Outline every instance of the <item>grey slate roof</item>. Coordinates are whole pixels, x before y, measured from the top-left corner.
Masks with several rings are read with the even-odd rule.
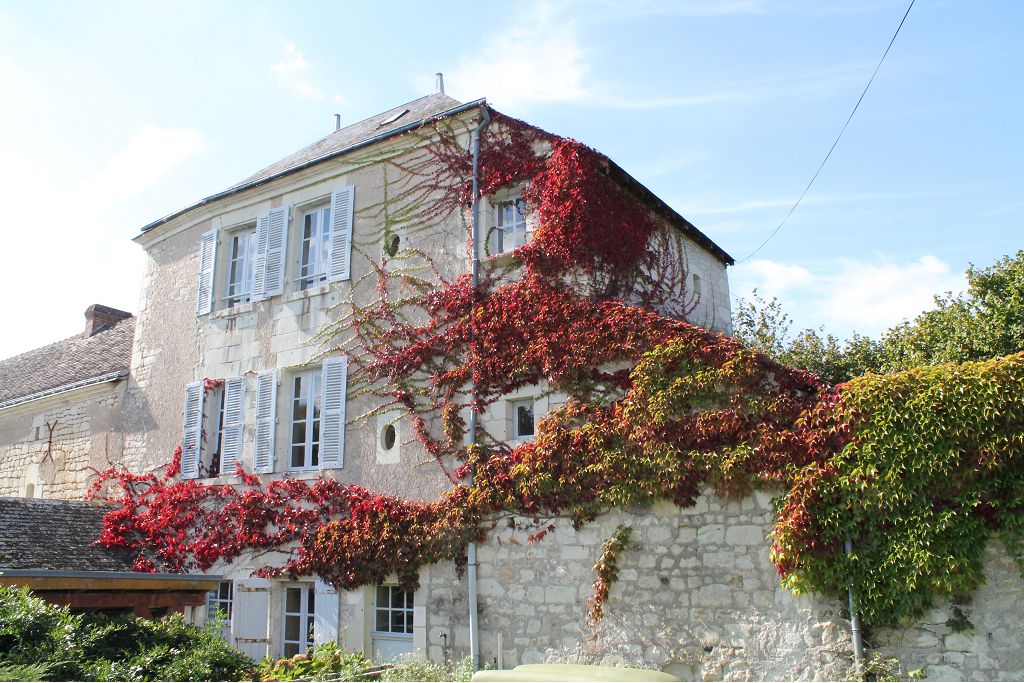
[[[253,183],[299,165],[318,159],[383,134],[399,129],[411,123],[425,120],[459,106],[460,102],[442,93],[434,93],[386,111],[335,131],[318,141],[263,169],[232,187]]]
[[[118,322],[108,329],[91,336],[79,335],[0,361],[0,409],[41,393],[57,391],[93,380],[102,381],[103,377],[113,378],[127,374],[130,364],[135,318],[131,317]]]
[[[105,549],[92,544],[100,534],[103,516],[113,508],[89,502],[15,498],[0,498],[0,569],[67,571],[103,571],[130,572],[134,558],[130,551],[123,549]]]

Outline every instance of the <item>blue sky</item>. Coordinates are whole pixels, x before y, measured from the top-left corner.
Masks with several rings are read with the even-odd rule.
[[[906,0],[655,0],[517,3],[323,2],[28,3],[0,1],[0,204],[5,214],[0,265],[8,333],[0,339],[1,358],[80,332],[83,310],[92,302],[137,309],[143,251],[130,240],[142,225],[226,186],[328,133],[337,112],[347,124],[433,91],[433,72],[443,71],[449,95],[464,100],[485,96],[500,110],[604,151],[740,260],[757,247],[785,215],[833,141],[906,9]],[[985,265],[1024,246],[1024,138],[1021,134],[1024,2],[919,0],[856,117],[812,190],[781,232],[754,257],[729,271],[734,296],[747,296],[752,287],[781,299],[799,327],[819,327],[843,336],[855,330],[872,335],[928,306],[934,293],[962,287],[967,263]]]

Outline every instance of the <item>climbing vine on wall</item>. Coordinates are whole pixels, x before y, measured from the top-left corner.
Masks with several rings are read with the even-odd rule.
[[[239,469],[240,485],[177,479],[180,453],[163,474],[135,475],[113,467],[99,474],[94,490],[121,505],[106,518],[101,544],[137,551],[139,569],[200,570],[253,553],[285,551],[284,560],[269,558],[261,575],[319,576],[344,589],[382,581],[391,573],[412,588],[423,565],[448,559],[462,566],[467,543],[485,540],[500,523],[525,519],[542,539],[552,517],[566,517],[578,528],[608,509],[665,499],[689,507],[705,485],[726,496],[741,496],[762,485],[785,488],[771,550],[784,582],[795,590],[841,590],[852,580],[868,622],[883,623],[920,612],[934,596],[977,586],[980,552],[992,531],[1019,540],[1024,525],[1021,448],[1024,363],[1019,356],[991,363],[860,379],[840,387],[828,387],[809,373],[784,367],[733,340],[685,321],[698,302],[686,288],[686,241],[622,183],[608,159],[577,142],[553,136],[495,112],[481,140],[481,195],[518,186],[532,222],[532,239],[509,255],[487,261],[479,284],[410,247],[387,251],[364,243],[368,273],[354,283],[350,306],[320,337],[328,349],[350,356],[350,395],[372,398],[377,412],[401,410],[411,422],[415,437],[448,476],[452,486],[434,502],[408,501],[330,479],[264,481]],[[382,224],[383,236],[468,224],[471,162],[466,150],[467,130],[447,119],[357,163],[380,170],[385,198],[359,214]],[[482,429],[476,445],[466,445],[466,411],[486,412],[511,391],[537,386],[568,398],[540,421],[534,441],[512,444]],[[598,564],[591,620],[601,618],[625,537],[614,540]],[[847,534],[858,552],[848,557],[841,550]]]

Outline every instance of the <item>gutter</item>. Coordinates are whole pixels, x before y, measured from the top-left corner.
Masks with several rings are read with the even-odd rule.
[[[120,379],[130,374],[126,368],[104,374],[51,388],[0,403],[0,410],[36,400],[79,389]]]
[[[485,104],[486,99],[479,99],[385,132],[362,141],[320,156],[262,178],[244,183],[207,197],[195,203],[157,220],[141,228],[140,235],[180,217],[193,210],[265,184],[315,165],[350,153],[390,138],[398,136],[421,127],[426,124],[461,113]]]
[[[475,295],[479,279],[480,255],[479,245],[480,239],[479,208],[479,168],[480,136],[482,132],[491,122],[489,111],[485,101],[481,101],[480,107],[482,115],[480,123],[472,132],[472,252],[471,284]],[[467,545],[467,578],[469,621],[470,654],[473,670],[478,670],[480,666],[478,615],[477,566],[476,543],[472,542]],[[476,408],[477,388],[476,371],[471,376],[471,409],[469,429],[470,445],[477,445],[477,437],[479,416]],[[471,317],[470,342],[470,354],[474,351],[475,333]],[[471,467],[467,483],[472,487],[475,469]]]
[[[96,571],[80,571],[33,569],[14,569],[0,568],[0,578],[52,578],[97,579],[141,580],[190,582],[201,581],[219,582],[224,578],[219,575],[204,575],[134,572]]]

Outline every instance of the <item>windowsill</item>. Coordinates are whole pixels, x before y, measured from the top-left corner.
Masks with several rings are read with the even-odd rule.
[[[220,319],[229,318],[248,313],[254,311],[258,302],[253,302],[251,301],[244,304],[239,304],[232,307],[211,312],[209,317],[212,319]]]
[[[325,283],[316,286],[294,292],[286,296],[284,300],[287,303],[301,300],[327,294],[331,288],[331,283]]]
[[[482,263],[488,266],[500,267],[510,264],[516,257],[513,250],[497,254],[484,256],[480,259]]]

